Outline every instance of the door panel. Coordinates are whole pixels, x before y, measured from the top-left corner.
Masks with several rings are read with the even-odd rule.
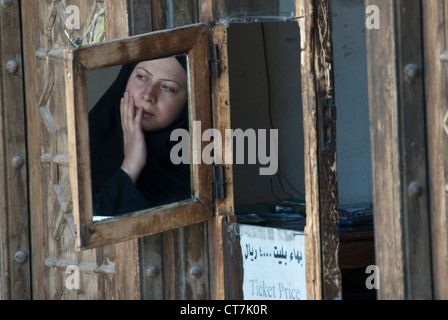
[[[64,69],[63,52],[70,47],[68,36],[65,31],[66,8],[69,4],[64,1],[29,1],[22,4],[23,38],[25,61],[25,74],[28,139],[30,203],[33,275],[33,298],[38,299],[134,299],[139,297],[137,269],[137,252],[136,241],[85,251],[76,250],[75,237],[76,229],[73,220],[68,165],[67,130],[65,108]],[[81,29],[85,31],[105,4],[101,1],[78,0],[69,3],[78,6],[80,15]],[[71,285],[66,283],[68,276],[73,276]],[[107,37],[115,37],[116,35],[105,32]],[[73,267],[75,273],[66,273]],[[89,36],[83,40],[88,43]]]
[[[426,102],[427,133],[429,190],[430,213],[429,214],[431,234],[432,265],[433,279],[433,293],[435,299],[448,299],[448,290],[444,280],[448,278],[448,230],[447,213],[448,151],[448,110],[447,106],[448,100],[447,86],[448,82],[447,74],[448,68],[448,22],[448,1],[422,1],[424,42]]]
[[[2,68],[0,72],[0,152],[1,156],[0,161],[0,279],[0,300],[7,299],[27,299],[31,298],[30,283],[30,269],[29,246],[27,184],[25,112],[23,93],[23,71],[20,20],[20,8],[17,1],[3,4],[0,8],[0,64]]]

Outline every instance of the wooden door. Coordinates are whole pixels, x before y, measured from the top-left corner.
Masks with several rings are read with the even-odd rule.
[[[69,178],[69,167],[66,104],[64,81],[64,56],[74,43],[76,37],[85,36],[81,45],[86,45],[96,39],[113,39],[163,28],[167,28],[166,21],[154,19],[147,23],[152,10],[160,9],[156,2],[151,5],[138,1],[95,1],[82,0],[78,1],[22,2],[23,36],[25,59],[25,72],[28,138],[30,201],[33,277],[33,299],[221,299],[225,298],[229,282],[225,267],[227,239],[225,235],[227,223],[231,221],[232,185],[227,183],[226,190],[229,196],[224,200],[215,203],[215,218],[206,223],[202,223],[123,243],[83,251],[76,248],[76,229],[72,213],[71,188]],[[75,5],[79,12],[82,34],[75,30],[68,30],[66,23],[76,12],[67,11],[68,4]],[[178,7],[185,14],[177,15],[176,26],[195,22],[196,16],[185,11],[185,7]],[[211,82],[214,88],[225,87],[226,77],[226,61],[224,56],[222,77]],[[225,31],[212,32],[211,38],[215,38],[219,47],[226,46]],[[214,89],[214,99],[218,109],[225,107],[225,98]],[[226,125],[226,116],[215,116],[215,125],[219,128]],[[67,283],[68,278],[76,276],[80,279],[78,288],[73,281]],[[162,14],[158,12],[154,16],[160,18]],[[105,28],[100,27],[105,20]],[[227,172],[231,172],[231,167],[227,167]]]
[[[66,33],[66,20],[71,14],[65,1],[22,1],[23,40],[24,52],[29,173],[29,183],[32,259],[33,299],[139,299],[137,242],[133,241],[92,250],[80,251],[76,249],[75,240],[76,227],[73,222],[70,184],[68,167],[67,128],[63,82],[63,53],[71,47],[70,40]],[[103,19],[108,20],[111,14],[116,24],[109,24],[115,26],[128,24],[120,23],[119,18],[128,19],[125,15],[113,14],[113,10],[119,10],[123,1],[114,1],[114,7],[109,7],[111,2],[81,0],[69,2],[79,8],[80,29],[85,30],[93,23],[92,32],[97,33],[101,31],[94,24],[100,25]],[[113,39],[127,34],[127,30],[110,28],[106,32],[106,38]],[[76,276],[70,286],[66,284],[68,275]],[[94,38],[85,37],[84,44]],[[103,7],[106,12],[105,16],[101,14]]]

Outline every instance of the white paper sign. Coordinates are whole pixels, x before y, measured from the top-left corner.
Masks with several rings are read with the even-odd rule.
[[[242,252],[244,276],[243,279],[243,294],[245,300],[306,300],[306,281],[304,236],[303,232],[262,227],[240,224],[239,227],[241,251]]]

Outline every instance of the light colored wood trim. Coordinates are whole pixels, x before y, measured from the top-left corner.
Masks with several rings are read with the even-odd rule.
[[[190,68],[190,84],[192,89],[190,95],[191,121],[201,121],[201,131],[192,134],[192,142],[196,138],[195,134],[200,135],[202,148],[206,144],[201,140],[202,133],[211,126],[208,71],[208,28],[204,25],[196,25],[186,27],[156,32],[124,39],[105,42],[97,45],[86,46],[68,53],[66,79],[67,112],[70,166],[70,174],[73,198],[73,209],[76,223],[79,227],[78,244],[81,248],[91,248],[137,238],[208,220],[212,213],[212,187],[211,167],[202,163],[191,165],[194,199],[189,200],[98,223],[93,223],[92,200],[90,180],[90,164],[88,148],[88,131],[86,95],[85,89],[87,70],[139,60],[157,58],[163,56],[188,52]],[[166,45],[162,49],[161,44]]]
[[[216,21],[216,18],[214,14],[215,12],[216,1],[214,0],[197,0],[198,2],[199,17],[201,22],[204,23],[211,23]]]
[[[226,129],[231,129],[230,111],[229,73],[227,26],[215,25],[212,30],[211,35],[211,43],[218,46],[221,73],[220,77],[216,79],[212,79],[212,100],[213,128],[218,129],[223,138],[222,145],[222,154],[215,153],[215,156],[221,158],[224,165],[226,183],[225,187],[226,199],[215,199],[214,213],[215,217],[209,222],[210,258],[212,267],[210,269],[211,279],[210,283],[211,297],[214,300],[223,300],[229,297],[231,289],[229,286],[236,286],[240,285],[232,274],[229,274],[228,261],[229,258],[227,250],[227,228],[229,217],[234,215],[233,176],[233,168],[231,164],[225,164],[226,153],[232,153],[230,141],[231,142],[230,138],[225,136]]]
[[[433,124],[439,123],[444,118],[448,111],[447,105],[448,94],[447,89],[448,81],[447,77],[448,63],[441,60],[441,54],[448,49],[448,1],[422,1],[423,18],[424,50],[425,62],[424,66],[425,72],[426,103],[427,117],[428,164],[430,212],[431,247],[433,288],[434,299],[448,300],[448,287],[445,282],[448,277],[448,228],[447,213],[448,207],[446,186],[448,174],[448,137],[441,126]]]
[[[203,207],[198,201],[192,199],[171,204],[159,209],[155,209],[116,218],[95,223],[88,233],[81,238],[81,248],[92,248],[133,239],[166,231],[201,222],[206,221],[211,217],[210,211]]]
[[[366,0],[366,5],[377,5],[381,13],[381,29],[367,30],[367,55],[369,82],[369,108],[371,123],[372,169],[373,198],[375,217],[375,249],[376,263],[380,271],[380,289],[378,293],[378,299],[404,299],[405,295],[403,235],[402,223],[403,215],[401,203],[402,199],[402,193],[400,163],[398,99],[395,33],[394,29],[395,21],[394,16],[395,10],[393,2],[388,1]]]
[[[224,135],[230,131],[227,130],[232,129],[231,123],[230,104],[230,87],[229,72],[227,27],[222,25],[214,25],[211,37],[211,43],[218,46],[221,73],[219,78],[212,80],[212,102],[213,128],[217,129],[221,134],[223,138],[222,145],[222,151],[221,155],[215,153],[216,156],[221,158],[221,162],[225,165],[225,171],[226,183],[225,187],[226,199],[215,199],[215,215],[225,215],[234,213],[233,169],[232,164],[227,164],[225,159],[233,159],[232,152],[231,136]]]
[[[185,53],[190,51],[197,43],[197,39],[206,29],[205,24],[195,24],[189,26],[166,30],[162,30],[115,40],[111,40],[96,44],[86,45],[74,51],[76,60],[83,65],[86,70],[93,70],[138,61],[145,59],[154,59],[172,55]]]
[[[106,39],[111,40],[129,36],[129,16],[128,9],[127,0],[104,0],[105,23],[106,27]]]

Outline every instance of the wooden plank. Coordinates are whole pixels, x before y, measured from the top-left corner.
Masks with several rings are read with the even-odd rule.
[[[448,111],[447,105],[448,101],[448,93],[447,89],[448,81],[446,74],[448,67],[447,63],[441,59],[440,55],[448,49],[448,41],[447,37],[448,27],[448,1],[422,1],[423,20],[424,60],[426,99],[426,115],[428,143],[428,167],[429,183],[428,187],[430,204],[430,220],[433,290],[435,299],[448,300],[448,288],[444,283],[448,276],[448,234],[446,185],[448,174],[448,137],[442,126],[433,125],[439,123]]]
[[[0,72],[0,153],[2,157],[0,161],[0,193],[4,196],[0,198],[0,241],[0,300],[12,299],[18,300],[31,298],[30,253],[29,243],[27,169],[27,163],[23,75],[20,10],[18,2],[13,2],[8,6],[0,7],[0,64],[2,68]],[[27,255],[22,264],[15,261],[15,254],[21,250]]]
[[[298,22],[301,28],[301,41],[302,53],[301,57],[302,71],[302,94],[305,140],[304,144],[305,154],[305,176],[307,212],[306,238],[307,276],[307,290],[309,299],[339,299],[341,295],[341,277],[337,260],[339,241],[337,176],[336,169],[336,149],[330,150],[323,150],[322,145],[322,98],[330,97],[334,100],[334,88],[332,36],[332,16],[331,1],[296,1],[296,16],[306,17]],[[330,133],[336,143],[336,127],[334,122]]]
[[[299,20],[301,40],[301,68],[302,90],[303,119],[304,131],[304,154],[305,191],[306,203],[311,204],[307,206],[307,218],[305,230],[306,273],[307,285],[307,298],[310,300],[322,300],[322,272],[321,249],[320,226],[319,212],[320,208],[319,193],[319,176],[317,162],[317,144],[319,140],[316,125],[317,119],[316,90],[314,68],[314,9],[312,0],[305,0],[303,1],[296,1],[296,16],[302,16],[305,18]]]
[[[216,15],[215,17],[217,3],[215,2],[217,1],[209,0],[197,0],[198,5],[197,3],[199,14],[199,18],[200,22],[204,23],[208,23],[215,22],[216,20]]]
[[[129,35],[136,35],[145,33],[153,31],[152,22],[152,10],[151,1],[143,0],[129,0],[129,24],[130,28]]]
[[[163,279],[166,274],[162,268],[166,265],[163,262],[167,254],[163,252],[164,245],[167,245],[162,241],[163,237],[163,233],[151,236],[145,237],[139,240],[140,273],[141,283],[141,294],[143,299],[148,300],[163,300],[164,296],[164,291]]]
[[[373,180],[375,221],[376,262],[380,271],[380,288],[378,296],[381,299],[432,299],[431,264],[428,207],[425,127],[423,121],[425,109],[422,72],[423,64],[421,20],[421,1],[397,1],[392,4],[385,1],[367,1],[367,5],[372,4],[377,5],[381,13],[381,28],[369,30],[367,34],[368,67],[369,77],[369,98],[371,121]]]
[[[75,50],[76,54],[76,59],[88,70],[93,70],[147,59],[154,59],[172,55],[186,53],[196,44],[196,36],[200,35],[205,28],[204,24],[198,24],[177,29],[157,31],[152,32],[150,37],[143,35],[138,35],[122,39],[106,41],[98,44],[87,45]],[[176,31],[177,36],[173,38],[173,31]]]
[[[95,223],[94,229],[89,229],[81,240],[81,244],[82,248],[93,248],[138,238],[148,235],[153,235],[165,231],[182,227],[182,226],[191,225],[208,220],[211,216],[210,212],[195,200],[187,200],[180,203],[176,203],[166,206],[162,209],[139,213],[136,213],[120,217]]]
[[[172,10],[173,14],[172,16],[173,22],[172,27],[179,27],[199,22],[198,11],[198,0],[180,0],[172,2]]]
[[[151,6],[152,10],[151,14],[152,18],[152,30],[157,30],[168,29],[169,27],[168,16],[167,17],[168,12],[167,3],[166,1],[156,0],[151,0]]]
[[[391,2],[367,0],[366,5],[377,5],[381,13],[381,29],[367,30],[367,53],[369,84],[369,108],[371,125],[373,204],[375,215],[375,241],[376,263],[380,271],[380,289],[378,293],[378,299],[404,299],[405,291],[403,279],[404,259],[402,248],[403,231],[401,227],[402,212],[401,205],[402,190],[399,164],[400,160],[398,134],[398,112],[397,108],[398,100],[397,96],[396,53],[394,30],[394,9]]]
[[[211,35],[211,43],[217,45],[218,49],[220,64],[220,76],[216,79],[212,79],[212,93],[211,91],[213,127],[219,131],[223,137],[221,154],[216,154],[216,156],[221,157],[221,163],[225,164],[224,173],[226,180],[225,189],[226,199],[215,199],[215,215],[225,215],[234,213],[233,180],[233,168],[232,164],[227,164],[225,159],[234,159],[226,154],[232,154],[231,136],[225,134],[230,132],[231,126],[230,103],[230,92],[229,67],[228,50],[227,46],[228,40],[227,27],[218,25],[213,28]]]
[[[404,232],[406,268],[406,296],[410,299],[432,299],[430,242],[429,235],[426,150],[425,124],[422,120],[425,116],[424,87],[422,74],[423,70],[423,48],[421,24],[422,20],[420,0],[401,0],[396,2],[396,16],[397,26],[396,33],[398,53],[397,58],[398,81],[400,129],[400,142],[402,187],[404,218],[402,225]]]
[[[210,256],[211,266],[210,270],[211,280],[210,286],[211,292],[211,298],[214,300],[222,300],[228,298],[232,288],[228,284],[230,280],[236,288],[241,285],[230,272],[228,266],[229,258],[226,246],[226,242],[228,237],[227,230],[227,225],[228,215],[234,215],[233,180],[233,169],[231,164],[225,164],[226,154],[232,152],[230,143],[231,139],[225,136],[226,129],[231,129],[230,116],[229,67],[227,43],[228,43],[227,30],[226,26],[214,26],[211,33],[211,44],[217,45],[220,62],[220,77],[216,79],[212,79],[212,91],[211,95],[212,103],[213,128],[217,129],[223,135],[222,148],[221,154],[215,152],[215,156],[219,158],[224,165],[224,174],[227,181],[225,185],[225,199],[215,199],[214,213],[215,217],[209,222]],[[212,19],[212,17],[208,16],[203,19]],[[206,4],[211,7],[211,3]]]
[[[41,89],[41,62],[37,60],[34,54],[37,50],[41,48],[39,22],[41,18],[40,5],[42,4],[38,2],[31,2],[21,7],[22,11],[23,31],[22,37],[24,56],[24,76],[26,93],[27,135],[29,144],[27,149],[28,155],[28,160],[29,174],[31,178],[29,184],[29,194],[31,230],[33,235],[31,238],[31,247],[34,248],[32,258],[33,268],[32,272],[33,278],[33,298],[38,299],[43,299],[48,298],[49,284],[49,277],[43,262],[48,256],[47,243],[47,231],[45,227],[47,216],[40,213],[47,212],[46,203],[41,200],[46,199],[45,192],[46,181],[43,177],[43,173],[40,169],[41,143],[44,139],[45,132],[42,131],[39,125],[35,125],[34,119],[41,119],[40,110],[36,104],[39,100],[39,89]],[[48,148],[45,152],[52,152]],[[34,89],[39,85],[38,89]]]
[[[128,9],[127,0],[104,0],[105,21],[106,29],[106,39],[111,40],[126,37],[129,35],[129,13]]]
[[[338,264],[339,232],[338,207],[338,190],[336,156],[336,118],[332,118],[331,133],[334,148],[327,150],[323,148],[323,138],[327,130],[322,126],[324,114],[323,98],[331,98],[334,104],[337,104],[334,89],[333,31],[332,22],[332,0],[314,0],[314,58],[316,82],[318,140],[319,197],[322,269],[323,277],[323,299],[338,299],[342,298],[341,285],[341,276]]]

